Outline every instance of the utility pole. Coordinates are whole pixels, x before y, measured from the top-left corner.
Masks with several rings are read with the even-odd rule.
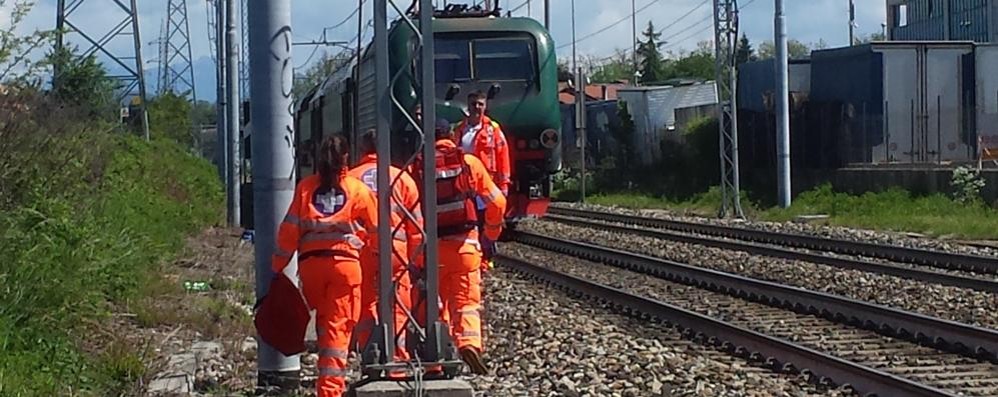
[[[634,84],[636,87],[637,83],[638,60],[637,47],[636,18],[636,0],[631,0],[632,10],[632,74],[635,78],[634,79]]]
[[[848,0],[849,4],[849,46],[853,46],[856,42],[854,32],[855,26],[856,28],[855,21],[855,9],[854,0]]]
[[[236,26],[237,21],[236,6],[236,0],[226,0],[226,27],[227,33],[225,43],[227,58],[226,67],[227,91],[226,126],[228,138],[227,156],[229,160],[228,164],[229,168],[227,184],[228,202],[227,208],[228,212],[228,222],[230,227],[235,227],[241,225],[240,214],[240,173],[241,157],[239,152],[240,134],[240,123],[239,119],[240,109],[239,92],[240,88],[239,43]]]
[[[254,6],[247,9],[249,29],[250,73],[253,83],[250,87],[252,100],[250,113],[253,125],[252,163],[254,198],[256,298],[260,299],[266,294],[271,282],[271,257],[274,252],[277,228],[291,203],[296,181],[293,154],[293,118],[291,112],[292,100],[290,90],[284,90],[292,85],[291,52],[291,0],[253,1]],[[300,356],[285,356],[259,339],[257,365],[259,386],[268,389],[276,388],[286,390],[299,387]],[[297,261],[293,259],[284,273],[295,274],[297,270]]]
[[[549,31],[550,33],[550,0],[544,0],[544,22],[545,30]]]
[[[780,207],[785,208],[790,206],[791,198],[790,141],[789,92],[788,79],[788,58],[784,0],[775,0],[775,12],[774,25],[776,49],[776,89],[777,93],[776,104],[777,137],[776,137],[778,157],[777,161],[778,181],[778,192]]]
[[[580,166],[581,170],[580,185],[580,202],[585,202],[586,192],[586,158],[587,140],[586,131],[587,123],[585,103],[586,101],[586,76],[581,67],[576,69],[576,84],[578,88],[576,90],[576,121],[575,125],[577,134],[577,141],[580,148]]]
[[[79,55],[84,58],[101,53],[107,55],[109,62],[124,71],[113,77],[123,88],[116,100],[120,107],[129,98],[137,106],[145,140],[150,139],[147,111],[147,96],[142,57],[140,32],[136,0],[68,0],[57,0],[56,28],[57,32],[55,49],[60,52],[64,47],[66,35],[75,34],[87,42],[89,46],[81,47],[84,51]],[[100,6],[102,21],[95,26],[111,26],[110,30],[95,28],[84,29],[77,25],[74,17],[77,13],[86,14],[94,8],[87,5]],[[53,80],[55,87],[59,85],[61,69],[54,70]]]
[[[230,197],[231,186],[229,186],[230,176],[229,176],[231,160],[228,153],[228,136],[226,104],[227,94],[226,89],[227,85],[226,64],[228,60],[226,56],[226,23],[225,0],[210,0],[214,5],[214,14],[215,46],[216,74],[217,78],[216,91],[216,150],[218,154],[220,173],[226,190],[226,199]]]
[[[576,34],[575,11],[575,0],[571,0],[571,16],[572,38],[572,70],[577,70],[576,42]]]
[[[737,0],[714,0],[715,56],[715,83],[717,88],[721,184],[722,200],[719,210],[719,216],[723,218],[731,213],[738,218],[744,218],[740,202],[738,155],[737,112],[737,67],[736,51],[738,39]]]

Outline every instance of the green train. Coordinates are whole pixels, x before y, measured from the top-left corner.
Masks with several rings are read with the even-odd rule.
[[[544,216],[548,208],[551,186],[551,175],[561,169],[561,122],[557,83],[557,65],[554,43],[545,28],[534,19],[515,17],[500,17],[497,11],[480,10],[451,5],[446,10],[434,10],[436,113],[456,125],[467,115],[466,97],[469,93],[479,90],[489,94],[487,115],[501,124],[510,146],[513,184],[510,191],[507,219]],[[353,62],[332,74],[295,104],[296,155],[299,178],[313,173],[318,143],[327,135],[344,134],[354,143],[364,131],[375,128],[376,119],[375,64],[373,43],[368,43],[359,63]],[[389,76],[402,73],[393,85],[393,97],[411,113],[420,99],[416,94],[421,90],[414,76],[420,76],[418,58],[413,52],[416,46],[416,33],[401,19],[389,26]],[[418,136],[408,123],[404,114],[393,105],[391,117],[393,164],[403,164],[418,147]]]

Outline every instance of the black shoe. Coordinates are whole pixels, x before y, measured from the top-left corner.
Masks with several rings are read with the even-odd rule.
[[[459,349],[459,352],[463,360],[469,367],[472,373],[479,375],[487,375],[489,371],[482,362],[480,353],[474,347],[464,347]]]

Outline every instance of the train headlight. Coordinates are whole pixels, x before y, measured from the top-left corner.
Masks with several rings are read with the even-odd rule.
[[[560,137],[558,131],[551,129],[547,129],[540,134],[539,141],[541,145],[548,149],[553,149],[557,147],[560,141]]]

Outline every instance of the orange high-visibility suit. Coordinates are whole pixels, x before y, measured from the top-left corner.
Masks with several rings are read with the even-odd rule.
[[[454,138],[466,152],[475,156],[483,163],[493,181],[504,194],[508,194],[511,183],[511,162],[507,140],[499,124],[483,114],[478,126],[471,127],[466,119],[456,127]],[[465,136],[470,128],[477,128],[475,134],[471,139],[471,145],[464,145]]]
[[[310,307],[316,310],[316,329],[319,349],[317,391],[319,397],[339,397],[345,391],[349,340],[360,314],[362,273],[360,263],[360,251],[367,245],[376,245],[377,221],[376,197],[360,180],[343,174],[339,179],[340,189],[321,191],[319,175],[308,176],[299,182],[284,221],[280,224],[277,236],[277,246],[272,259],[272,270],[282,273],[296,250],[299,254],[299,271],[303,293]]]
[[[415,254],[422,242],[423,237],[420,231],[422,224],[422,214],[419,203],[419,194],[417,186],[411,176],[392,165],[390,169],[390,180],[394,182],[398,178],[392,192],[393,198],[391,202],[391,226],[393,234],[393,250],[392,259],[394,274],[392,279],[397,281],[395,312],[395,335],[402,335],[397,344],[396,355],[400,360],[406,360],[408,355],[405,349],[405,325],[407,316],[403,308],[411,308],[411,283],[408,266],[413,262],[409,255]],[[361,351],[366,346],[378,318],[378,256],[374,251],[366,248],[362,253],[361,262],[363,277],[361,300],[362,307],[360,319],[355,330],[355,338]],[[377,190],[377,155],[369,154],[363,157],[358,165],[347,173],[360,180],[376,194]]]
[[[452,338],[460,351],[472,347],[479,355],[483,350],[480,313],[481,307],[481,275],[480,271],[482,254],[477,227],[457,234],[440,234],[438,246],[440,266],[439,281],[439,292],[443,305],[442,317],[449,322]],[[483,163],[475,155],[465,154],[463,158],[471,175],[470,193],[465,200],[474,200],[474,196],[478,196],[485,204],[484,234],[491,239],[497,239],[501,232],[506,203],[505,197],[493,181]],[[436,141],[437,148],[453,148],[456,144],[447,138]],[[438,212],[442,211],[446,204],[441,204]]]

